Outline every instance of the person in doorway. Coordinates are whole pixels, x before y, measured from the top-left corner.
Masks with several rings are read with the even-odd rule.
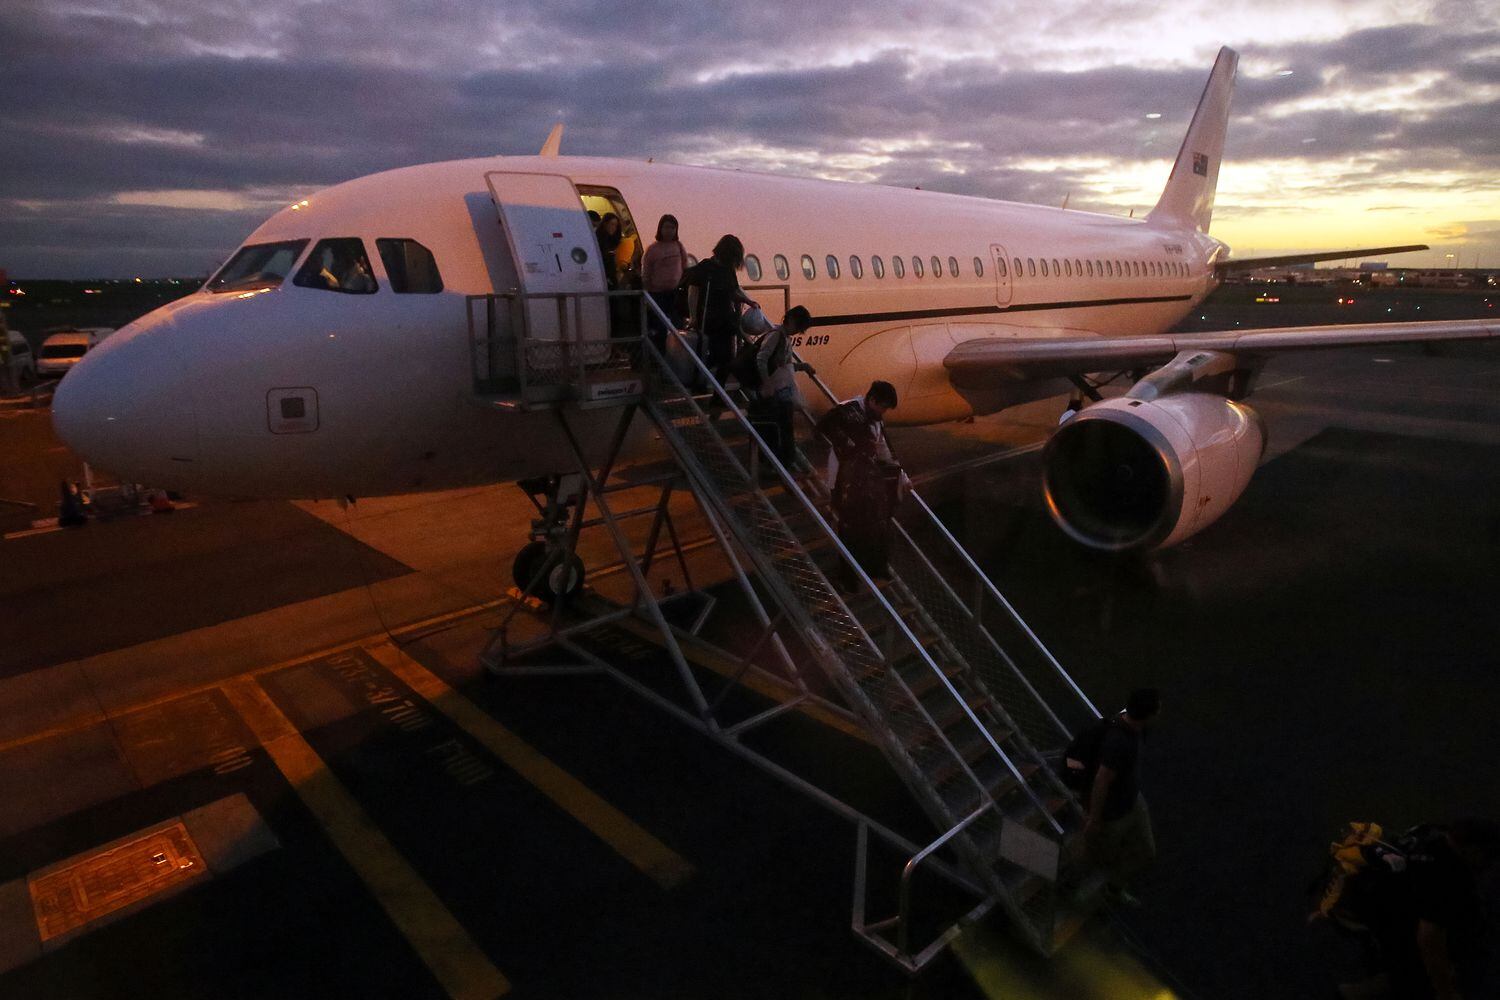
[[[794,360],[793,341],[811,327],[812,317],[804,306],[795,306],[787,312],[781,324],[763,335],[756,353],[755,362],[759,377],[759,393],[754,406],[756,416],[774,429],[775,440],[769,442],[783,466],[792,471],[796,451],[793,419],[796,406],[800,399],[794,373],[799,372],[813,373],[812,366]]]
[[[642,262],[642,287],[674,325],[680,325],[682,317],[676,314],[675,304],[677,288],[688,266],[686,249],[678,237],[679,223],[674,215],[666,214],[660,218],[654,242],[645,252]],[[666,330],[654,312],[650,316],[649,328],[658,349],[664,349]]]
[[[687,292],[689,323],[700,332],[705,341],[706,360],[716,379],[723,382],[733,361],[738,333],[739,309],[746,307],[758,308],[758,304],[749,298],[739,286],[737,272],[743,265],[745,253],[741,241],[731,234],[726,234],[715,245],[712,256],[686,269],[678,290]]]
[[[607,288],[612,291],[617,287],[618,275],[616,260],[616,253],[621,240],[621,224],[618,215],[612,212],[604,215],[595,230],[606,281]]]
[[[1127,889],[1129,881],[1155,861],[1156,849],[1147,803],[1140,792],[1144,735],[1160,713],[1160,693],[1152,687],[1131,691],[1125,708],[1103,734],[1097,770],[1087,795],[1084,840],[1092,860],[1106,875],[1105,895],[1113,902],[1138,906],[1138,901]]]
[[[875,380],[864,395],[837,405],[820,419],[815,430],[829,442],[835,468],[833,478],[833,506],[842,543],[868,575],[878,581],[889,576],[887,561],[889,526],[902,490],[909,482],[891,453],[883,422],[886,413],[897,407],[896,389],[887,381]],[[856,590],[858,581],[852,567],[846,566],[841,581],[846,590]]]

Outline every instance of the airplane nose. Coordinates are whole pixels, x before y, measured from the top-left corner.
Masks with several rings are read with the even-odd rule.
[[[188,489],[197,452],[197,435],[191,387],[187,371],[171,345],[174,324],[169,321],[124,328],[84,356],[60,382],[51,405],[54,428],[65,443],[90,464],[130,482],[170,489]]]

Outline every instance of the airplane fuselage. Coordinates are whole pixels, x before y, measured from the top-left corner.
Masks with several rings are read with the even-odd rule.
[[[783,306],[781,292],[753,286],[786,285],[788,303],[807,306],[816,322],[797,348],[841,398],[858,394],[876,377],[892,381],[902,398],[892,422],[933,423],[996,410],[1058,389],[1042,383],[964,393],[949,383],[942,361],[956,344],[978,338],[1137,336],[1161,333],[1180,321],[1213,287],[1213,266],[1225,246],[1203,233],[1132,220],[938,193],[625,160],[566,157],[498,157],[415,166],[351,180],[277,213],[247,239],[246,245],[305,240],[304,257],[324,238],[358,238],[366,246],[378,291],[355,296],[281,281],[275,287],[243,291],[201,290],[128,326],[90,356],[59,390],[56,420],[69,442],[110,458],[111,471],[158,486],[218,494],[289,497],[366,496],[503,481],[555,471],[570,465],[552,414],[496,411],[473,403],[466,297],[525,288],[486,175],[541,174],[565,177],[580,189],[617,192],[648,244],[660,214],[676,215],[687,250],[705,255],[723,233],[738,235],[754,265],[740,280],[775,320]],[[431,251],[442,278],[441,293],[396,294],[375,245],[380,239],[412,239]],[[585,416],[585,436],[603,446],[611,414]],[[311,410],[289,424],[275,407],[290,393]]]

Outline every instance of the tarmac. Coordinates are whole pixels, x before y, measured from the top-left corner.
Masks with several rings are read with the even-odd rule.
[[[1111,707],[1142,682],[1161,686],[1168,707],[1149,743],[1145,780],[1162,859],[1140,886],[1143,909],[1103,916],[1050,964],[1026,958],[991,924],[976,930],[912,984],[849,933],[853,827],[599,676],[488,677],[477,654],[511,609],[509,562],[535,512],[512,486],[335,504],[207,500],[174,512],[52,530],[41,492],[70,467],[40,409],[18,408],[0,420],[7,461],[0,487],[44,505],[0,524],[0,890],[0,997],[926,997],[1246,997],[1321,995],[1352,970],[1353,953],[1325,927],[1305,923],[1327,844],[1348,820],[1377,819],[1394,828],[1461,814],[1500,815],[1493,737],[1500,518],[1500,349],[1468,347],[1433,354],[1409,347],[1333,352],[1274,361],[1251,400],[1271,429],[1267,459],[1238,505],[1186,545],[1143,558],[1106,558],[1076,549],[1047,520],[1037,492],[1037,446],[1054,424],[1060,400],[968,424],[896,431],[896,444],[942,516],[1098,705]],[[896,827],[921,828],[870,745],[834,720],[793,712],[758,737]],[[582,551],[597,595],[624,599],[628,582],[602,531]],[[596,647],[621,662],[660,663],[660,651],[638,633],[620,631]],[[701,583],[724,576],[712,546],[690,544],[685,573]],[[685,497],[671,508],[685,542],[706,537]],[[522,638],[546,627],[546,615],[523,607],[511,621]],[[769,705],[777,692],[753,687],[734,696]],[[706,657],[694,666],[707,678],[725,671]],[[656,570],[686,587],[683,565]]]

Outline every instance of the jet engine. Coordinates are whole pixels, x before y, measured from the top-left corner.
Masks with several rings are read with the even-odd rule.
[[[1266,437],[1260,416],[1247,406],[1211,392],[1183,391],[1148,398],[1118,397],[1091,405],[1059,428],[1043,451],[1045,499],[1051,515],[1068,535],[1088,547],[1111,551],[1162,547],[1178,543],[1215,521],[1242,494],[1262,456]]]

